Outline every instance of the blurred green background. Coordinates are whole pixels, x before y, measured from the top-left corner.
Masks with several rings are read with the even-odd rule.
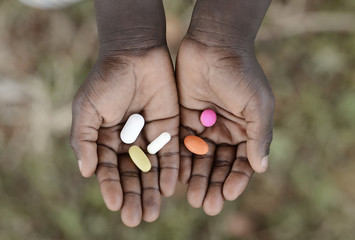
[[[71,100],[93,64],[97,53],[97,34],[92,0],[88,0],[61,10],[39,10],[27,7],[14,0],[8,1],[1,0],[0,6],[0,239],[181,239],[268,239],[272,240],[305,239],[325,240],[330,239],[355,239],[355,24],[355,0],[277,0],[273,1],[258,35],[256,45],[258,59],[270,81],[276,97],[274,139],[271,151],[269,172],[261,175],[255,175],[245,192],[235,201],[226,203],[222,213],[215,217],[209,217],[200,209],[194,209],[188,205],[185,194],[186,187],[179,185],[176,194],[168,200],[164,199],[160,218],[154,223],[142,223],[135,229],[125,228],[120,219],[120,214],[108,211],[101,198],[99,188],[94,177],[86,180],[80,176],[76,161],[69,145],[69,135],[71,120]],[[180,0],[165,0],[168,42],[174,59],[180,41],[187,29],[194,1]]]

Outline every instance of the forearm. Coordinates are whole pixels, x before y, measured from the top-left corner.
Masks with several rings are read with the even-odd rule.
[[[144,49],[162,45],[166,45],[166,25],[163,5],[161,0],[95,0],[95,8],[100,46],[100,52],[115,51],[124,51]]]
[[[208,45],[233,46],[242,43],[253,44],[258,30],[270,4],[271,0],[197,0],[192,17],[187,37],[197,40]]]

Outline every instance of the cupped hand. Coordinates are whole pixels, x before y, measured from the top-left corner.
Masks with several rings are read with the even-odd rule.
[[[159,215],[161,199],[160,193],[165,196],[171,196],[174,192],[178,177],[179,161],[179,142],[178,138],[179,118],[178,100],[175,79],[170,56],[166,47],[162,46],[144,50],[129,52],[113,52],[108,55],[100,56],[88,77],[77,92],[73,102],[73,118],[71,136],[71,144],[77,158],[81,174],[86,178],[96,173],[104,201],[109,209],[113,211],[121,210],[121,218],[125,225],[133,227],[139,224],[142,218],[149,222],[154,221]],[[140,172],[128,156],[128,150],[130,146],[137,145],[145,151],[148,144],[165,131],[170,133],[172,137],[171,141],[160,151],[154,155],[147,154],[152,164],[152,169],[146,173]],[[133,144],[129,145],[122,142],[119,136],[122,129],[129,116],[135,113],[140,113],[144,118],[146,123],[139,137]]]
[[[273,94],[266,78],[256,59],[253,48],[213,46],[209,46],[193,39],[185,38],[180,47],[177,59],[176,73],[178,85],[181,120],[180,137],[180,152],[181,158],[179,180],[183,183],[188,183],[187,198],[190,205],[197,208],[203,206],[205,212],[210,215],[216,215],[221,211],[225,200],[235,200],[245,189],[254,171],[262,173],[267,169],[269,149],[272,140],[273,112],[275,102]],[[204,139],[209,145],[209,152],[204,156],[195,155],[188,151],[183,144],[183,139],[188,135],[197,135]],[[217,121],[214,126],[207,128],[202,125],[199,118],[202,111],[209,108],[214,110],[217,114]]]

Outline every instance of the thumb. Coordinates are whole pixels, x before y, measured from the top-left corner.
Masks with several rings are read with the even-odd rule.
[[[73,102],[72,111],[73,116],[70,142],[76,156],[81,174],[85,177],[89,177],[95,172],[98,163],[97,150],[97,146],[96,142],[98,138],[98,130],[102,122],[102,119],[97,112],[94,106],[90,101],[86,96],[84,97],[76,97]]]
[[[271,92],[269,96],[265,97],[261,100],[253,101],[246,107],[245,112],[247,140],[247,154],[250,164],[254,171],[260,173],[265,172],[268,166],[268,157],[271,143],[273,135],[273,114],[275,103],[274,97]]]

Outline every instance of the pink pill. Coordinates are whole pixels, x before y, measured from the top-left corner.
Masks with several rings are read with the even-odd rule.
[[[214,125],[216,123],[217,117],[216,113],[212,110],[211,109],[207,109],[203,111],[200,117],[200,120],[202,124],[206,127],[210,127]]]

